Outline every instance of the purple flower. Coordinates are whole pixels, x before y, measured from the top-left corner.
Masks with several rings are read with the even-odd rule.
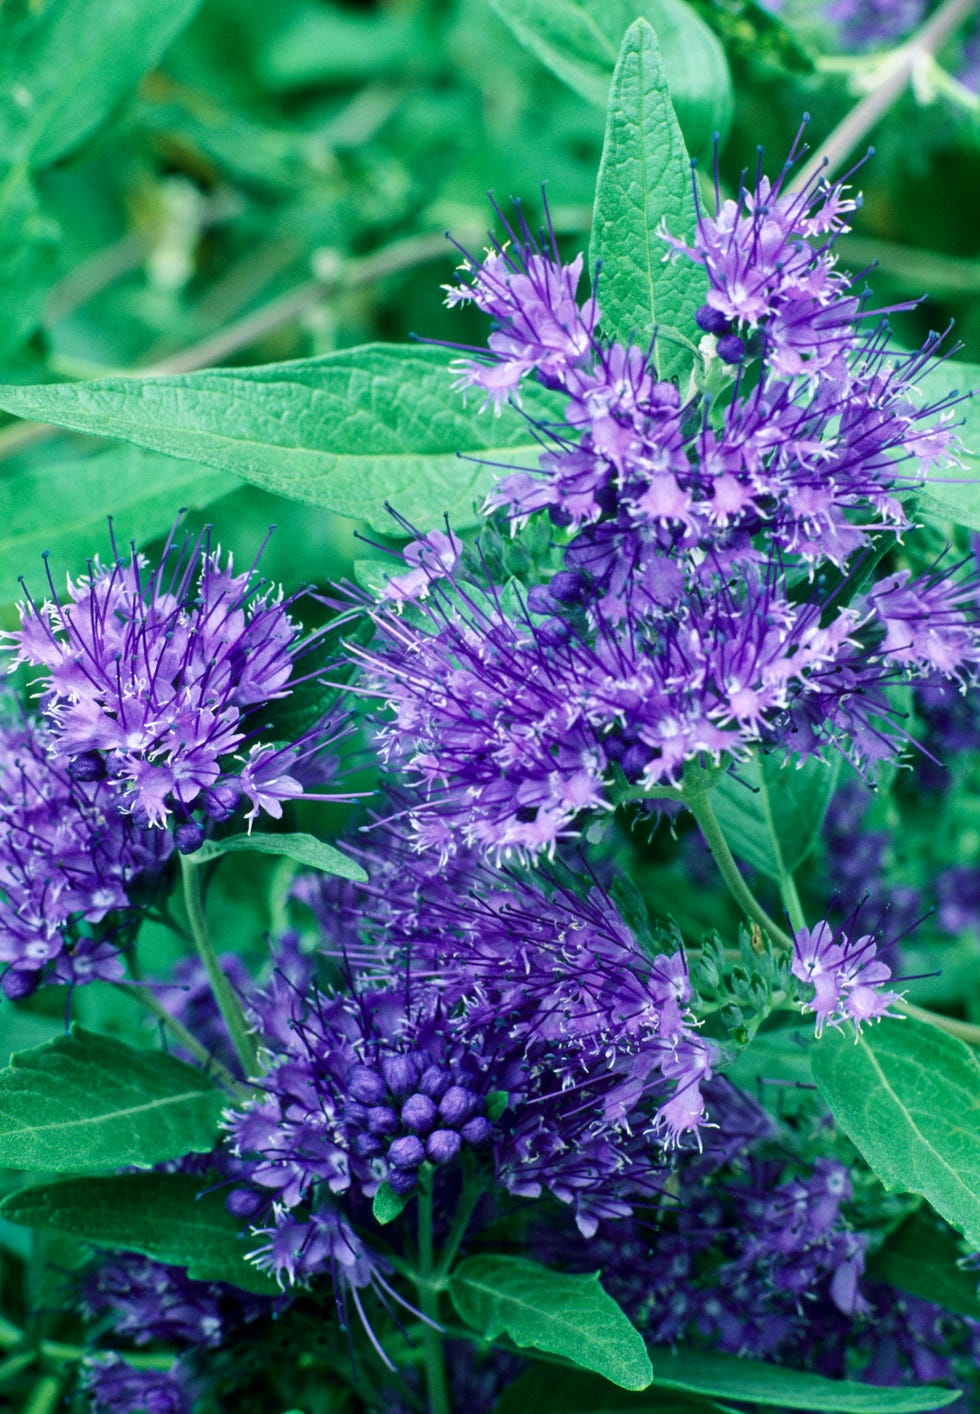
[[[523,376],[534,370],[548,386],[559,386],[573,369],[589,359],[599,315],[594,298],[581,305],[575,300],[585,258],[581,254],[568,266],[561,265],[552,235],[548,251],[536,242],[519,209],[516,229],[511,227],[495,207],[511,241],[509,245],[494,244],[482,262],[477,262],[465,252],[461,270],[466,283],[447,288],[447,305],[471,302],[495,319],[496,329],[488,341],[493,363],[464,363],[457,387],[479,387],[486,395],[485,406],[492,403],[498,413],[503,403],[515,397]]]
[[[451,575],[457,566],[462,547],[458,539],[450,532],[433,531],[406,546],[402,553],[405,563],[413,567],[404,574],[390,577],[387,582],[381,598],[399,600],[413,600],[428,593],[430,584],[444,575]]]
[[[131,816],[119,815],[111,786],[104,780],[79,779],[54,752],[56,744],[50,728],[18,713],[7,704],[0,726],[0,960],[8,965],[1,986],[8,997],[25,997],[43,980],[77,983],[99,978],[119,979],[124,972],[116,943],[126,943],[125,924],[135,918],[140,893],[159,878],[172,848],[169,836],[140,829]]]
[[[83,1386],[90,1398],[93,1414],[134,1414],[138,1410],[144,1414],[191,1414],[191,1395],[179,1362],[167,1371],[138,1369],[128,1364],[118,1355],[108,1352],[88,1357],[83,1368]]]
[[[83,1275],[79,1304],[86,1319],[94,1322],[111,1315],[114,1333],[130,1337],[137,1346],[156,1340],[190,1350],[220,1347],[238,1327],[270,1309],[270,1300],[254,1296],[222,1283],[191,1280],[183,1268],[158,1263],[137,1254],[115,1253],[107,1255]]]
[[[306,1284],[313,1278],[326,1272],[330,1275],[335,1293],[338,1320],[342,1328],[347,1328],[349,1307],[353,1307],[368,1338],[381,1361],[390,1371],[395,1368],[375,1334],[364,1305],[364,1293],[373,1292],[390,1315],[393,1303],[407,1311],[410,1317],[430,1325],[435,1324],[404,1299],[386,1279],[390,1265],[371,1251],[334,1206],[327,1201],[299,1220],[284,1205],[273,1205],[271,1225],[265,1228],[253,1228],[254,1235],[264,1239],[249,1255],[259,1268],[269,1273],[283,1288]]]
[[[886,46],[904,38],[922,22],[926,9],[926,0],[830,0],[825,8],[826,18],[836,26],[841,47],[849,50],[860,51]]]
[[[156,570],[134,552],[128,564],[117,558],[110,569],[94,563],[88,575],[68,583],[67,603],[56,596],[39,606],[30,600],[21,610],[22,628],[7,636],[16,650],[14,661],[45,670],[38,683],[42,710],[51,727],[51,749],[75,775],[90,780],[105,778],[118,807],[142,826],[182,825],[196,808],[205,818],[226,819],[242,794],[251,802],[250,821],[262,810],[278,819],[283,801],[305,793],[294,772],[298,761],[326,745],[324,731],[312,732],[298,744],[281,750],[257,739],[267,726],[256,718],[273,700],[288,696],[296,682],[295,659],[309,647],[287,612],[292,602],[273,595],[252,569],[237,576],[205,537],[179,546],[172,535]],[[203,831],[184,831],[179,844],[189,850],[201,842]]]
[[[383,757],[413,783],[407,810],[419,849],[436,849],[443,858],[472,845],[498,859],[553,854],[558,843],[576,832],[585,813],[609,809],[629,785],[648,792],[680,786],[686,765],[744,758],[753,745],[782,745],[801,754],[820,753],[831,741],[859,764],[894,754],[901,732],[888,730],[893,713],[883,687],[894,680],[944,675],[972,681],[980,654],[980,630],[968,608],[976,602],[977,585],[931,574],[912,581],[902,572],[843,608],[816,583],[806,596],[790,588],[777,561],[729,577],[722,562],[710,552],[677,570],[684,594],[656,611],[606,615],[604,598],[584,613],[577,600],[599,555],[577,559],[579,571],[559,571],[555,589],[533,589],[526,599],[453,578],[435,585],[410,620],[383,607],[372,614],[380,636],[374,649],[350,648],[368,670],[361,691],[380,698],[393,714],[378,732]]]
[[[915,580],[910,580],[910,571],[902,570],[879,581],[868,595],[879,621],[885,628],[885,637],[878,651],[894,663],[913,668],[921,679],[936,676],[956,680],[963,686],[967,680],[975,681],[977,667],[980,662],[980,636],[977,631],[978,586],[976,576],[959,583],[947,572],[934,571]]]
[[[821,1036],[826,1022],[839,1027],[847,1018],[853,1021],[858,1033],[862,1022],[896,1014],[887,1009],[902,998],[900,993],[882,990],[892,976],[891,969],[879,958],[877,942],[872,935],[863,935],[851,940],[843,930],[833,931],[828,923],[822,921],[812,929],[801,929],[795,934],[793,959],[791,970],[794,976],[813,987],[814,998],[803,1002],[804,1009],[811,1011],[816,1015],[816,1036]]]
[[[670,235],[665,226],[662,234],[674,251],[704,266],[709,280],[707,307],[698,324],[718,337],[717,353],[727,362],[741,362],[745,355],[744,342],[727,357],[723,346],[728,335],[761,333],[764,359],[778,376],[847,377],[847,356],[856,343],[855,319],[862,313],[857,299],[850,293],[851,279],[837,268],[831,247],[836,236],[850,229],[845,218],[859,205],[842,182],[827,186],[820,177],[797,191],[784,191],[783,183],[798,154],[795,143],[775,184],[759,170],[750,188],[743,182],[737,197],[722,202],[716,188],[716,215],[712,218],[699,208],[695,239],[691,245]]]
[[[521,380],[531,376],[566,396],[564,420],[536,427],[544,449],[537,471],[520,470],[502,479],[487,500],[519,521],[545,509],[559,526],[616,528],[616,556],[629,570],[631,608],[645,607],[641,595],[662,580],[653,563],[679,560],[706,547],[740,565],[753,562],[750,535],[767,526],[780,549],[815,565],[825,558],[842,567],[875,525],[899,531],[908,524],[895,492],[919,482],[931,466],[955,465],[953,434],[944,421],[945,403],[921,410],[914,396],[915,379],[939,344],[932,338],[917,355],[889,356],[883,325],[869,335],[858,326],[877,312],[865,310],[836,266],[832,246],[855,202],[841,186],[812,182],[799,193],[783,190],[797,151],[795,146],[775,184],[760,173],[712,218],[701,212],[692,246],[664,234],[676,257],[705,264],[711,289],[696,319],[711,341],[704,356],[717,352],[732,365],[762,357],[761,377],[734,375],[709,404],[683,406],[675,384],[657,379],[654,349],[605,343],[596,335],[597,305],[573,300],[582,264],[561,265],[551,240],[536,241],[521,219],[504,256],[497,248],[482,265],[470,257],[459,299],[472,298],[497,321],[487,356],[463,362],[463,383],[485,387],[497,402],[517,397]]]
[[[457,859],[446,881],[429,877],[424,863],[399,847],[391,859],[393,876],[414,883],[414,899],[393,908],[382,887],[364,902],[367,929],[354,960],[346,957],[347,989],[295,995],[292,1034],[262,1085],[265,1095],[227,1120],[244,1179],[288,1220],[303,1223],[329,1193],[350,1203],[373,1196],[383,1181],[404,1197],[413,1193],[423,1168],[449,1171],[465,1152],[491,1169],[499,1185],[518,1198],[549,1194],[572,1207],[582,1232],[594,1230],[601,1219],[629,1213],[633,1199],[660,1190],[670,1148],[699,1142],[707,1117],[703,1087],[711,1078],[714,1057],[690,1014],[691,989],[684,954],[644,955],[601,891],[584,901],[556,885],[547,893],[514,880],[502,888],[481,872],[466,874]],[[385,921],[375,932],[372,915]]]

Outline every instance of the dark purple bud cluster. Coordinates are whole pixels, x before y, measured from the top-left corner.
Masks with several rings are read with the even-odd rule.
[[[344,1112],[344,1123],[354,1152],[359,1159],[387,1161],[389,1185],[400,1196],[411,1192],[417,1181],[419,1169],[424,1161],[440,1167],[457,1159],[463,1144],[484,1145],[491,1137],[492,1125],[486,1114],[485,1098],[458,1082],[449,1068],[432,1063],[419,1053],[405,1052],[384,1056],[375,1067],[359,1062],[352,1066],[347,1077],[348,1100]]]

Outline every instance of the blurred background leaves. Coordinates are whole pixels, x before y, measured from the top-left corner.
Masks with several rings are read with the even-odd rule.
[[[471,313],[444,310],[441,290],[459,256],[442,232],[478,248],[491,221],[487,190],[504,206],[517,196],[536,223],[545,182],[558,239],[569,252],[586,244],[604,125],[603,106],[622,34],[638,14],[656,29],[688,148],[709,177],[713,134],[719,133],[722,185],[731,190],[760,143],[778,164],[805,109],[815,144],[831,130],[874,74],[875,56],[839,56],[815,6],[789,4],[779,18],[751,0],[280,0],[174,0],[5,0],[0,7],[0,382],[29,384],[150,370],[175,372],[314,357],[368,342],[425,338],[477,343],[486,333]],[[5,417],[0,428],[0,612],[8,616],[22,572],[36,582],[40,549],[51,548],[54,564],[79,571],[93,551],[110,549],[104,518],[114,510],[116,535],[145,545],[163,532],[181,506],[214,517],[223,540],[249,553],[272,520],[290,549],[269,562],[290,584],[347,574],[357,549],[350,522],[276,498],[215,471]],[[858,177],[867,195],[856,233],[842,242],[842,256],[860,271],[877,258],[876,302],[934,294],[898,331],[912,340],[956,313],[966,359],[980,357],[980,269],[977,258],[979,121],[976,107],[918,85],[873,134],[878,156]],[[940,59],[955,67],[960,37]]]

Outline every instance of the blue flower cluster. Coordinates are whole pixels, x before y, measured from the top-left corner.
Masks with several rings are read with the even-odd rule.
[[[378,642],[355,652],[365,667],[365,687],[391,710],[379,738],[388,763],[409,775],[416,793],[409,810],[418,847],[449,854],[473,845],[496,860],[536,858],[576,833],[584,816],[632,796],[670,795],[683,787],[687,768],[736,762],[758,746],[820,756],[839,748],[862,766],[898,752],[905,738],[888,692],[901,681],[973,683],[980,663],[975,573],[944,561],[914,578],[905,568],[865,587],[860,566],[895,544],[908,523],[901,495],[957,462],[949,405],[919,406],[914,383],[936,354],[935,338],[910,356],[890,353],[882,311],[869,311],[837,264],[832,246],[855,202],[842,184],[788,185],[795,150],[775,184],[760,173],[712,216],[700,210],[691,244],[663,232],[669,258],[696,261],[708,275],[708,301],[699,311],[703,386],[684,404],[675,383],[658,379],[650,349],[611,343],[601,336],[601,290],[578,302],[581,257],[568,265],[520,221],[481,263],[468,258],[450,303],[472,302],[495,319],[488,354],[461,362],[459,383],[498,407],[532,377],[564,400],[564,421],[535,428],[546,449],[538,469],[504,476],[487,502],[517,524],[546,511],[563,560],[543,584],[499,587],[467,567],[446,535],[417,540],[374,614]]]
[[[351,691],[381,706],[371,728],[391,776],[389,801],[358,851],[370,882],[301,877],[289,905],[306,924],[277,938],[261,982],[231,956],[224,966],[259,1058],[248,1072],[212,991],[215,961],[181,961],[159,995],[170,1016],[223,1066],[230,1100],[216,1152],[185,1160],[243,1228],[243,1251],[274,1294],[254,1298],[136,1255],[107,1257],[88,1274],[79,1301],[87,1318],[138,1344],[164,1341],[178,1357],[169,1373],[131,1365],[107,1349],[88,1361],[82,1380],[100,1414],[188,1414],[209,1361],[244,1346],[331,1290],[342,1330],[394,1373],[374,1311],[429,1337],[439,1326],[431,1264],[410,1301],[404,1283],[439,1240],[442,1280],[467,1239],[503,1229],[550,1266],[595,1271],[652,1343],[700,1345],[824,1371],[901,1379],[906,1366],[948,1374],[935,1333],[940,1309],[910,1297],[904,1327],[864,1268],[882,1235],[862,1219],[859,1184],[830,1141],[816,1100],[803,1123],[775,1118],[722,1075],[745,1042],[719,989],[696,990],[711,947],[694,963],[676,931],[625,910],[604,862],[583,872],[564,847],[599,813],[650,800],[691,807],[759,749],[821,760],[842,751],[862,770],[898,753],[905,738],[892,688],[904,683],[942,703],[980,680],[976,567],[939,560],[917,574],[899,556],[909,491],[957,464],[952,404],[921,407],[914,385],[938,349],[893,355],[884,323],[837,264],[833,243],[858,203],[843,183],[790,183],[796,149],[775,182],[759,172],[681,240],[664,229],[665,258],[701,266],[708,291],[688,330],[700,353],[686,393],[657,373],[657,347],[617,343],[603,334],[600,287],[580,300],[581,256],[568,263],[519,219],[481,262],[468,257],[449,303],[472,303],[494,320],[487,348],[457,363],[457,385],[499,411],[533,378],[556,396],[562,419],[539,425],[541,464],[502,477],[486,511],[517,534],[532,520],[547,542],[541,573],[506,583],[448,527],[413,539],[383,591],[351,611],[375,629],[348,647],[361,672]],[[40,720],[11,719],[0,777],[0,950],[8,995],[25,996],[41,977],[118,976],[118,950],[99,925],[122,918],[175,853],[192,853],[246,801],[248,823],[309,792],[302,764],[328,742],[327,723],[284,745],[267,730],[266,708],[293,688],[305,641],[284,602],[249,573],[237,576],[206,541],[168,549],[153,572],[135,555],[24,608],[14,661],[40,669]],[[821,1032],[890,1017],[902,1002],[876,934],[858,927],[856,909],[840,929],[826,921],[742,938],[745,989],[762,998],[753,1025],[801,1004]],[[489,1407],[515,1367],[504,1357],[468,1386],[473,1409]],[[958,1320],[959,1352],[980,1351],[976,1324]],[[412,1373],[378,1410],[413,1403]],[[416,1202],[418,1238],[396,1220]]]

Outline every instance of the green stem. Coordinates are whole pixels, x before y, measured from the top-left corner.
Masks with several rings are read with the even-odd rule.
[[[439,1321],[439,1288],[435,1279],[436,1273],[433,1238],[433,1199],[431,1174],[420,1186],[418,1198],[418,1239],[419,1261],[417,1284],[420,1311],[427,1319],[423,1327],[424,1362],[429,1414],[452,1414],[443,1355],[442,1331],[428,1323]]]
[[[780,896],[794,932],[794,934],[807,927],[806,921],[798,891],[792,873],[784,873],[779,880]]]
[[[238,1097],[247,1093],[227,1068],[210,1053],[177,1018],[171,1014],[150,989],[136,983],[114,982],[113,986],[136,1001],[157,1018],[170,1030],[176,1040],[199,1061],[203,1068],[211,1073],[218,1082]]]
[[[470,1219],[482,1192],[481,1187],[468,1176],[468,1181],[464,1185],[450,1230],[433,1273],[433,1285],[439,1288],[444,1284],[466,1233]]]
[[[694,817],[709,848],[725,884],[746,915],[760,926],[774,941],[787,948],[792,948],[792,939],[769,915],[756,899],[742,877],[715,814],[708,793],[686,796],[685,804]]]
[[[947,1033],[974,1046],[980,1046],[980,1026],[952,1018],[915,1005],[904,1000],[896,1003],[897,1009],[914,1020],[919,1020]]]
[[[946,0],[908,40],[881,66],[876,86],[852,108],[799,172],[792,183],[793,189],[802,189],[810,179],[822,171],[830,176],[867,137],[880,120],[898,100],[923,66],[975,10],[977,0]]]
[[[184,899],[192,937],[199,955],[205,967],[213,994],[246,1077],[260,1073],[257,1051],[253,1038],[249,1032],[239,999],[222,969],[209,935],[203,901],[199,866],[188,856],[181,856],[181,865]]]
[[[62,1399],[62,1381],[54,1375],[43,1376],[34,1387],[27,1402],[23,1407],[22,1414],[53,1414],[60,1404]]]

